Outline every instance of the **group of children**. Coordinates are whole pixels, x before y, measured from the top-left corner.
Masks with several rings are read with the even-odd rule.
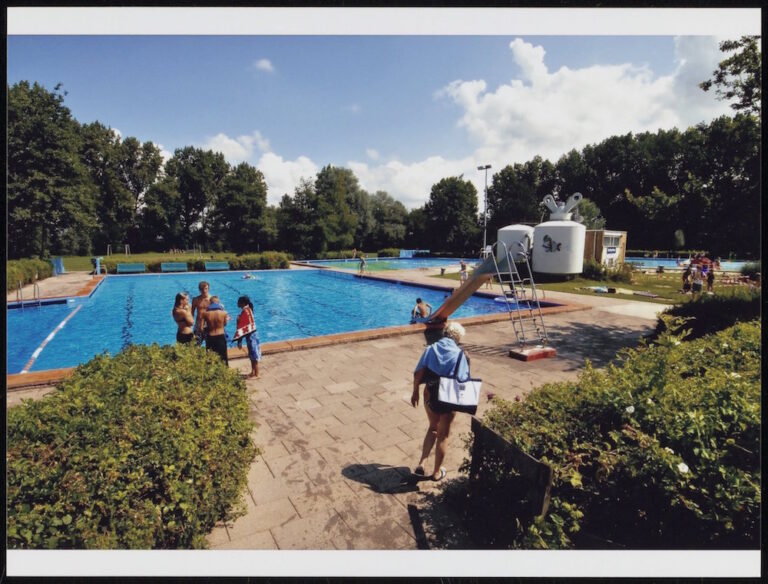
[[[188,294],[184,292],[177,293],[172,314],[178,328],[176,338],[177,342],[183,344],[191,343],[194,339],[198,346],[205,342],[206,349],[217,353],[226,364],[228,364],[227,346],[228,337],[224,327],[232,319],[226,312],[218,296],[210,296],[208,282],[203,281],[198,285],[200,293],[190,304]],[[249,377],[258,377],[258,365],[261,358],[261,350],[253,310],[253,304],[248,296],[239,296],[237,304],[241,311],[237,318],[235,335],[232,341],[237,343],[238,349],[242,348],[243,341],[245,341],[251,363],[251,372]]]
[[[686,294],[690,292],[695,297],[702,292],[704,281],[706,281],[706,289],[709,293],[713,292],[714,276],[714,267],[703,264],[700,267],[695,265],[686,267],[682,274],[682,293]]]

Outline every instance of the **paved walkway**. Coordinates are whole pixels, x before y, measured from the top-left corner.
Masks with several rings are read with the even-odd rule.
[[[248,475],[248,489],[243,498],[247,514],[234,522],[216,527],[207,539],[212,549],[410,549],[472,546],[470,541],[446,540],[436,518],[433,495],[445,486],[427,480],[412,486],[402,483],[417,462],[427,424],[424,407],[412,408],[410,402],[412,370],[426,343],[423,333],[274,355],[262,361],[260,379],[247,381],[252,419],[259,425],[252,436],[263,452],[254,460]],[[484,395],[490,392],[507,399],[522,396],[542,383],[576,379],[586,357],[598,366],[606,365],[620,347],[634,345],[640,336],[652,329],[654,322],[595,309],[553,316],[547,323],[558,354],[555,358],[524,363],[505,356],[514,338],[509,322],[468,327],[464,345],[471,357],[473,375],[484,379]],[[448,470],[446,482],[456,478],[465,453],[460,436],[469,433],[469,416],[457,415],[450,446],[444,465]],[[232,364],[245,373],[249,366],[244,359]],[[489,406],[483,397],[478,416]],[[450,508],[442,516],[451,517]]]

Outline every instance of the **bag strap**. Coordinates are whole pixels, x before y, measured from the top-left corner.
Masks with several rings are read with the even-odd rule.
[[[464,357],[464,353],[462,349],[457,360],[452,376],[455,379],[457,379],[458,371],[461,361],[462,357]]]

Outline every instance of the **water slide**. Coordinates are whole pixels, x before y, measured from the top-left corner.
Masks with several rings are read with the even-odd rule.
[[[496,274],[496,269],[493,256],[489,255],[481,265],[477,267],[463,284],[454,290],[452,294],[447,298],[439,308],[430,315],[429,323],[437,323],[446,321],[452,313],[456,311],[469,297]],[[506,258],[498,263],[499,269],[502,273],[508,270]]]

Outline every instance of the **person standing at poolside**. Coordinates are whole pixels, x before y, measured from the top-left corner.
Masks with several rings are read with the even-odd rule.
[[[467,266],[466,262],[462,259],[461,261],[460,259],[460,278],[461,284],[462,284],[467,281],[468,277]]]
[[[360,262],[359,271],[360,275],[363,275],[367,267],[366,260],[365,256],[361,254],[359,260],[360,258]]]
[[[204,315],[207,307],[210,303],[211,299],[209,291],[209,283],[205,281],[201,281],[198,286],[200,294],[193,299],[191,307],[191,311],[195,319],[194,329],[193,330],[197,345],[201,345],[205,337],[205,324]]]
[[[172,311],[172,315],[178,327],[176,337],[176,341],[181,344],[187,344],[191,343],[194,337],[193,328],[194,318],[191,311],[188,295],[182,292],[176,295],[174,307]]]
[[[237,343],[238,349],[242,349],[242,342],[244,338],[245,340],[252,369],[249,377],[258,377],[258,366],[261,359],[261,352],[252,304],[248,296],[241,296],[237,302],[238,307],[241,308],[241,312],[237,319],[236,324],[237,328],[235,334],[234,339]]]
[[[227,344],[225,330],[225,326],[230,318],[219,301],[219,296],[211,296],[208,304],[203,313],[203,319],[205,323],[206,331],[205,341],[207,350],[212,351],[220,356],[224,363],[228,365]]]
[[[714,266],[711,266],[708,272],[706,277],[707,291],[709,293],[713,293],[713,285],[715,276],[714,273]]]
[[[703,286],[703,282],[701,270],[697,267],[694,267],[692,271],[692,286],[691,290],[693,299],[697,298],[699,294],[701,294]]]

